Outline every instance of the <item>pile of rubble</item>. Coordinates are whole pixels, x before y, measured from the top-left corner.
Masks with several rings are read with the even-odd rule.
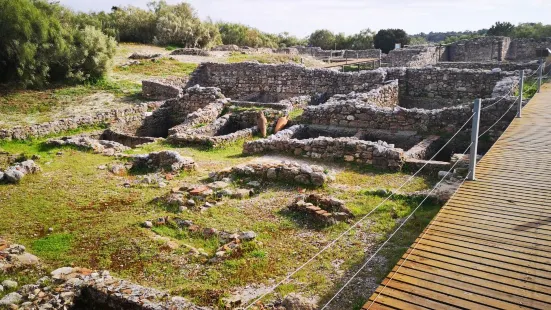
[[[228,257],[232,253],[237,252],[241,247],[242,242],[246,242],[254,240],[258,235],[253,231],[243,231],[234,233],[222,231],[220,231],[214,228],[202,227],[193,223],[191,220],[186,220],[179,218],[161,217],[154,221],[149,220],[143,223],[143,228],[152,228],[156,226],[163,226],[168,225],[181,230],[186,229],[189,233],[199,235],[206,239],[214,238],[218,238],[222,245],[217,249],[214,256],[208,260],[210,263],[214,263]],[[209,255],[202,250],[196,250],[200,255],[207,256]]]
[[[32,160],[27,160],[22,162],[21,162],[9,167],[4,171],[0,171],[0,183],[4,182],[9,183],[19,183],[24,176],[28,174],[33,174],[38,172],[42,169]]]
[[[7,306],[13,309],[134,309],[173,309],[206,310],[210,308],[196,306],[184,298],[177,296],[171,296],[165,292],[137,285],[130,282],[112,277],[107,270],[98,272],[83,268],[64,267],[53,271],[50,277],[43,277],[34,284],[24,285],[16,292],[10,293],[0,300],[0,306]]]
[[[339,221],[347,221],[355,216],[345,207],[345,205],[343,201],[330,197],[325,197],[318,194],[311,194],[305,197],[303,196],[298,196],[293,204],[289,206],[289,209],[295,211],[307,214],[322,223],[331,225]]]
[[[9,244],[7,241],[0,238],[0,273],[9,271],[9,270],[35,266],[39,263],[39,259],[36,256],[26,252],[26,248],[22,245],[16,244]]]
[[[65,137],[57,139],[51,139],[46,142],[46,145],[59,147],[62,146],[72,146],[80,148],[87,150],[91,150],[95,153],[101,154],[109,156],[119,155],[123,152],[131,148],[127,147],[120,143],[108,140],[99,140],[84,136],[74,136],[72,137]]]
[[[162,170],[166,171],[177,172],[182,170],[187,171],[195,170],[198,167],[192,157],[185,157],[181,156],[178,152],[174,151],[161,151],[159,152],[153,152],[148,154],[138,155],[134,156],[132,168],[135,169]]]
[[[285,161],[280,162],[252,163],[236,166],[212,173],[208,176],[214,180],[221,180],[225,178],[236,177],[247,177],[261,180],[262,181],[270,181],[295,182],[299,184],[319,187],[324,185],[329,182],[333,181],[334,177],[326,170],[322,166],[301,164],[295,162]]]

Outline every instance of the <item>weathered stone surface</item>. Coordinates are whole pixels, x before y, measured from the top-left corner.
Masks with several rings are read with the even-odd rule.
[[[25,175],[30,174],[35,174],[41,170],[39,166],[32,160],[26,160],[26,161],[19,163],[9,167],[4,171],[1,174],[0,182],[14,183],[18,183],[22,180]]]
[[[316,305],[311,301],[298,294],[294,293],[290,293],[292,294],[287,295],[284,300],[283,299],[282,305],[285,309],[286,310],[312,310],[316,309]]]
[[[101,140],[95,139],[85,136],[74,136],[72,137],[66,137],[47,140],[46,144],[52,146],[73,146],[84,149],[93,151],[100,154],[111,156],[115,155],[120,154],[125,151],[131,149],[117,142],[112,141],[108,140]]]
[[[241,165],[219,171],[209,176],[215,180],[219,180],[226,177],[230,177],[234,175],[254,178],[260,180],[268,180],[267,174],[269,170],[273,172],[271,169],[275,169],[276,175],[276,179],[271,176],[271,180],[288,182],[293,179],[298,184],[317,186],[322,186],[333,180],[333,176],[321,167],[313,165],[301,165],[294,162],[284,161],[282,162],[254,163]],[[305,166],[307,166],[312,172],[308,173],[303,169],[300,168]]]
[[[170,55],[186,55],[199,56],[203,56],[207,57],[212,55],[206,50],[201,49],[197,48],[179,48],[181,49],[177,49],[171,52]]]
[[[142,168],[158,170],[171,171],[175,172],[183,170],[188,171],[196,169],[196,163],[192,158],[188,157],[183,157],[178,153],[174,151],[162,151],[158,152],[155,152],[143,155],[135,155],[133,163],[133,167],[138,168]]]
[[[22,296],[16,292],[13,292],[8,294],[1,299],[0,300],[0,306],[5,306],[16,305],[20,304],[22,300]]]
[[[91,126],[103,124],[123,124],[142,120],[145,116],[147,109],[147,104],[141,104],[136,106],[119,109],[115,109],[103,112],[98,112],[93,115],[86,115],[62,119],[50,122],[26,126],[19,126],[7,129],[0,129],[0,140],[9,139],[14,139],[23,140],[32,137],[41,137],[74,129],[84,126]]]

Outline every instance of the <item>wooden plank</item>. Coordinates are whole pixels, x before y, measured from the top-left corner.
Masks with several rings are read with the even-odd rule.
[[[477,166],[477,181],[464,183],[442,209],[402,258],[369,300],[374,300],[383,287],[388,285],[383,294],[391,306],[393,296],[385,294],[387,289],[406,292],[416,296],[414,305],[423,305],[423,301],[430,302],[430,308],[446,307],[452,305],[470,309],[492,308],[507,309],[551,309],[551,125],[551,86],[547,85],[542,92],[536,95],[523,110],[523,118],[515,119]],[[410,301],[402,298],[393,308],[408,310]]]

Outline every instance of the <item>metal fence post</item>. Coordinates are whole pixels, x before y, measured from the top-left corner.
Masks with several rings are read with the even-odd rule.
[[[475,171],[477,158],[477,154],[478,140],[480,120],[481,104],[481,99],[476,99],[474,103],[474,114],[472,122],[471,141],[470,155],[469,162],[469,172],[467,176],[468,180],[472,181],[476,180]]]
[[[540,65],[538,81],[538,91],[536,92],[540,93],[542,81],[542,79],[544,68],[544,60],[542,59],[540,59]]]
[[[524,78],[524,70],[521,70],[520,73],[519,95],[519,102],[518,106],[517,117],[520,118],[522,117],[522,110],[523,96]]]

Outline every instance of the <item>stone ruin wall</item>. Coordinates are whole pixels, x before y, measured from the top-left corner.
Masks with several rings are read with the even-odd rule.
[[[531,70],[537,70],[539,66],[538,61],[524,62],[519,63],[511,62],[491,62],[485,61],[487,62],[440,62],[432,66],[434,67],[443,68],[472,69],[487,70],[492,70],[498,67],[502,71],[506,71]]]
[[[484,70],[456,69],[419,68],[408,68],[400,86],[405,88],[405,95],[412,97],[445,98],[450,99],[466,99],[473,100],[476,98],[490,98],[497,83],[505,78],[516,74],[509,72],[495,72]]]
[[[435,64],[440,61],[443,56],[445,52],[445,47],[439,46],[411,46],[413,47],[408,47],[390,51],[386,57],[385,62],[389,64],[390,67],[423,67],[428,65]]]
[[[380,59],[383,52],[379,49],[368,49],[366,50],[345,50],[344,53],[344,58],[375,58]]]
[[[197,85],[184,90],[183,95],[177,98],[166,100],[162,106],[156,110],[149,116],[145,119],[142,125],[138,130],[138,135],[143,136],[160,137],[168,135],[168,130],[173,127],[183,123],[187,118],[190,113],[195,112],[206,107],[210,104],[220,101],[224,104],[228,101],[218,88],[214,87],[201,87]]]
[[[473,62],[488,61],[501,61],[505,60],[509,46],[511,43],[511,39],[507,37],[498,37],[488,36],[486,37],[477,38],[466,40],[461,40],[453,43],[448,46],[448,59],[451,61]]]
[[[243,154],[255,154],[268,152],[287,153],[292,155],[333,161],[338,160],[368,164],[381,169],[399,170],[402,166],[405,160],[403,150],[392,146],[384,142],[372,142],[350,137],[340,137],[336,138],[321,136],[317,138],[301,139],[292,138],[296,135],[300,135],[302,131],[308,130],[306,125],[295,125],[265,139],[250,141],[245,143],[243,149]]]
[[[398,131],[416,131],[421,133],[454,132],[460,128],[472,113],[472,104],[431,110],[419,109],[407,109],[399,107],[391,108],[382,108],[363,103],[350,102],[335,104],[324,104],[317,106],[311,106],[306,109],[301,117],[301,121],[306,124],[326,125],[362,129],[380,129]],[[508,109],[515,102],[515,97],[508,97],[486,110],[481,117],[481,128],[487,128],[495,122],[508,110],[508,115],[501,120],[505,123],[509,121],[516,115],[515,109]],[[482,100],[483,107],[493,104],[502,98],[491,98]]]
[[[398,106],[399,102],[399,86],[397,80],[393,80],[388,82],[384,85],[367,93],[358,93],[354,92],[344,95],[336,95],[330,98],[325,104],[337,104],[349,101],[363,102],[380,107],[394,107]]]
[[[508,60],[517,61],[532,60],[537,59],[536,54],[536,50],[542,48],[551,48],[551,37],[547,38],[537,39],[512,39],[506,58]]]
[[[142,96],[147,99],[158,100],[167,100],[173,98],[179,97],[183,93],[183,89],[187,82],[187,78],[174,78],[170,79],[158,79],[146,80],[142,81]]]
[[[93,115],[71,117],[49,122],[26,126],[18,126],[7,129],[0,129],[0,140],[9,140],[13,139],[20,140],[24,140],[33,137],[42,137],[63,132],[81,127],[90,126],[95,126],[107,124],[122,124],[138,122],[143,120],[147,111],[147,104],[140,104],[140,105],[119,109],[115,109],[102,112],[98,112]]]
[[[234,99],[267,102],[276,102],[288,98],[319,93],[330,95],[348,93],[353,91],[366,92],[378,87],[384,82],[385,76],[383,70],[376,70],[351,73],[343,73],[325,69],[311,69],[298,65],[291,64],[279,65],[271,65],[246,62],[244,63],[228,64],[206,63],[201,64],[192,76],[189,85],[195,85],[220,87],[223,94]]]

